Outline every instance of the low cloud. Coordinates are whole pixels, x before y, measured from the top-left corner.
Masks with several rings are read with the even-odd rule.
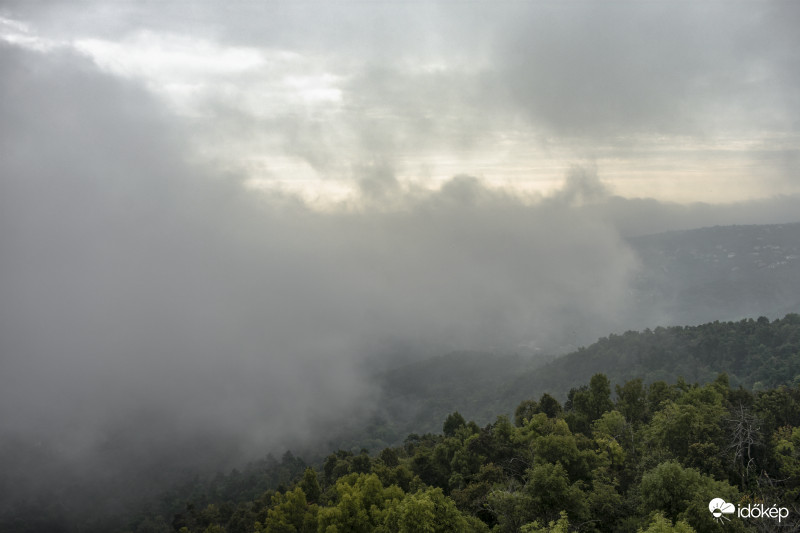
[[[317,212],[283,196],[248,192],[236,180],[211,176],[182,162],[180,136],[145,94],[94,71],[83,59],[68,54],[52,57],[5,47],[2,51],[3,85],[2,252],[2,427],[6,431],[37,426],[88,435],[110,421],[127,419],[134,411],[152,409],[182,422],[175,427],[205,427],[241,435],[252,449],[309,436],[317,419],[336,416],[370,393],[359,366],[366,357],[397,340],[448,348],[514,346],[522,342],[563,342],[566,320],[597,318],[607,328],[608,309],[620,308],[627,281],[636,263],[615,230],[568,206],[530,205],[512,194],[488,188],[476,178],[459,177],[434,192],[402,192],[388,166],[365,166],[360,174],[364,194],[372,200],[356,210]],[[378,200],[395,196],[389,211]]]
[[[640,264],[623,237],[646,229],[674,229],[674,213],[688,210],[681,223],[726,220],[725,208],[675,206],[615,198],[592,169],[573,168],[560,191],[548,197],[523,197],[468,175],[456,176],[436,190],[418,189],[397,182],[391,158],[370,160],[349,167],[363,198],[340,209],[316,211],[290,195],[246,190],[237,176],[219,175],[186,162],[185,133],[145,91],[98,72],[85,58],[63,51],[43,55],[0,44],[0,380],[0,432],[4,438],[40,443],[74,466],[103,454],[113,464],[160,461],[168,452],[199,464],[216,454],[234,461],[316,438],[321,428],[374,397],[364,363],[397,346],[413,349],[507,349],[525,344],[553,349],[588,342],[599,335],[624,327],[630,315],[629,288]],[[752,221],[763,215],[766,205],[752,207]],[[729,208],[739,216],[749,206]]]

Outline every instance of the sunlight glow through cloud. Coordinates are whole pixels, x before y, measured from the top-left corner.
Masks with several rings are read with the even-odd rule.
[[[479,175],[486,183],[512,190],[545,193],[557,189],[566,169],[575,163],[595,165],[617,194],[675,201],[725,202],[762,195],[765,183],[781,183],[782,194],[800,193],[799,182],[780,177],[796,165],[799,136],[766,98],[756,102],[765,109],[748,129],[748,107],[726,103],[724,99],[707,106],[695,118],[709,121],[700,131],[647,133],[635,129],[618,135],[573,136],[548,130],[541,119],[523,120],[524,115],[506,110],[483,91],[496,92],[499,99],[517,83],[530,94],[543,90],[537,81],[528,87],[528,71],[514,72],[509,87],[492,87],[493,80],[501,71],[484,49],[476,54],[435,48],[408,49],[390,68],[335,50],[303,50],[254,42],[232,43],[217,35],[191,34],[142,27],[123,34],[119,40],[77,33],[71,40],[43,34],[32,24],[11,18],[0,18],[0,38],[11,44],[45,53],[58,49],[72,49],[91,58],[100,69],[145,86],[185,122],[196,161],[238,174],[261,188],[288,187],[307,198],[339,200],[344,191],[357,191],[358,169],[373,161],[388,163],[398,182],[433,188],[457,174]],[[768,86],[776,65],[762,61],[753,61],[741,67],[744,90],[753,92]],[[706,73],[698,77],[697,87],[706,87],[714,81]],[[603,119],[603,109],[578,111]],[[594,106],[605,104],[601,97]]]

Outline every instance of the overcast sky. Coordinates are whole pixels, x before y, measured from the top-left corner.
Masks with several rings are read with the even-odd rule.
[[[7,2],[1,10],[0,35],[8,43],[49,54],[72,50],[101,70],[148,91],[186,128],[192,158],[228,170],[263,186],[279,185],[325,203],[352,193],[354,184],[378,166],[402,181],[433,187],[456,174],[471,174],[494,184],[537,191],[553,191],[571,164],[592,164],[617,194],[670,200],[721,202],[797,192],[798,145],[800,125],[798,2],[309,2],[175,2],[164,5],[147,2]]]
[[[56,433],[58,453],[89,456],[113,429],[136,423],[140,434],[195,435],[200,429],[238,438],[251,455],[311,434],[314,428],[368,402],[373,393],[364,376],[364,358],[425,346],[429,349],[507,349],[589,342],[597,336],[625,328],[630,315],[630,288],[640,263],[624,239],[628,235],[715,224],[797,221],[800,126],[800,2],[780,2],[21,2],[5,1],[0,7],[0,431],[40,437]],[[180,439],[163,437],[168,448]]]

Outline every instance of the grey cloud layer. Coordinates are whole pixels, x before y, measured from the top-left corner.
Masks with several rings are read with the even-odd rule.
[[[456,178],[439,192],[401,199],[393,212],[370,206],[355,212],[316,213],[289,199],[249,196],[238,185],[187,167],[181,160],[178,133],[143,93],[93,71],[83,59],[67,54],[48,56],[6,48],[2,49],[3,139],[0,245],[2,249],[2,422],[5,430],[39,424],[80,432],[144,407],[156,408],[185,422],[218,426],[272,443],[287,436],[304,436],[317,418],[330,416],[369,392],[357,367],[367,354],[397,340],[460,347],[513,346],[518,343],[560,341],[569,334],[564,320],[595,321],[598,333],[610,325],[608,310],[618,308],[636,262],[612,228],[559,201],[533,208],[515,197],[489,191],[475,178]]]
[[[223,8],[213,3],[161,5],[157,13],[148,5],[124,4],[122,8],[90,3],[81,12],[55,3],[17,4],[11,12],[33,20],[45,32],[73,36],[126,37],[144,29],[198,37],[229,45],[285,50],[324,59],[317,67],[341,76],[342,108],[334,120],[293,110],[287,117],[263,119],[255,129],[267,137],[278,136],[280,149],[307,160],[315,169],[340,175],[371,157],[395,160],[412,151],[478,147],[496,135],[523,129],[542,144],[569,147],[578,158],[603,155],[597,145],[611,146],[624,157],[647,157],[636,150],[642,136],[678,136],[695,144],[702,139],[736,140],[799,135],[800,101],[796,90],[800,42],[792,22],[800,17],[795,1],[767,3],[597,2],[484,4],[468,3],[306,3],[240,4]],[[764,145],[763,149],[778,150],[778,173],[791,180],[798,170],[796,148]],[[223,119],[229,122],[233,117],[228,110]]]

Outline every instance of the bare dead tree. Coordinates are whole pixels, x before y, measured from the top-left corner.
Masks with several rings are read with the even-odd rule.
[[[745,490],[748,481],[757,467],[754,456],[754,449],[763,444],[763,437],[761,431],[762,421],[741,404],[731,411],[731,417],[727,419],[729,426],[730,445],[728,447],[734,469],[739,472],[741,479],[741,488]]]

